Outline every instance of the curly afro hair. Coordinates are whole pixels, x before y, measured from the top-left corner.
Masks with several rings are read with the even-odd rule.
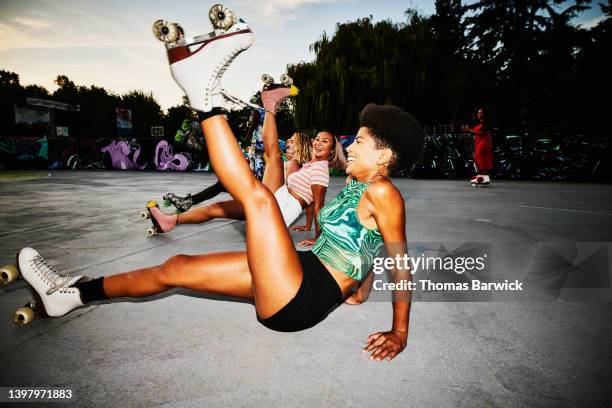
[[[413,165],[417,163],[421,156],[424,145],[425,134],[415,117],[398,107],[390,105],[378,105],[371,103],[364,107],[359,116],[360,127],[367,127],[376,141],[376,147],[380,149],[384,148],[388,148],[393,151],[394,155],[388,166],[391,171],[401,164],[403,168],[412,169]]]

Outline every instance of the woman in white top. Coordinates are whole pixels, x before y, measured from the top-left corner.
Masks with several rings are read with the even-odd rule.
[[[266,161],[266,165],[262,182],[274,195],[278,203],[286,225],[290,226],[301,214],[303,210],[312,204],[316,229],[316,238],[299,241],[301,245],[312,245],[320,233],[317,217],[319,210],[324,206],[324,200],[329,181],[329,169],[330,163],[335,167],[342,170],[346,167],[346,161],[341,145],[329,131],[319,132],[312,143],[312,159],[288,175],[285,183],[285,170],[280,149],[275,114],[280,103],[289,96],[290,88],[280,87],[269,91],[262,91],[262,100],[266,111],[263,128],[263,138]],[[228,200],[193,209],[181,214],[167,215],[156,207],[151,208],[151,214],[159,224],[163,232],[168,232],[179,224],[200,224],[216,218],[245,219],[244,207],[237,200]]]

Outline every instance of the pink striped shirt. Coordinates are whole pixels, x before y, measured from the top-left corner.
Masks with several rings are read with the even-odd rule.
[[[287,179],[287,186],[300,197],[309,205],[313,202],[313,195],[311,186],[314,184],[328,187],[329,183],[329,165],[327,159],[310,163],[305,163],[301,169],[289,175]]]

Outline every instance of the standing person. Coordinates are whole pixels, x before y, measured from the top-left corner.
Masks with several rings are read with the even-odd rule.
[[[476,167],[477,173],[470,181],[473,185],[490,185],[490,172],[493,168],[493,157],[492,138],[488,124],[485,118],[485,112],[483,108],[477,110],[477,122],[472,128],[468,125],[463,126],[463,130],[474,134],[474,162]]]

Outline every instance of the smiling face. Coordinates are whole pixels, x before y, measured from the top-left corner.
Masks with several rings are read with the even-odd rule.
[[[366,127],[361,127],[353,143],[347,149],[347,164],[346,173],[361,181],[371,181],[375,178],[380,175],[380,170],[390,161],[393,154],[391,150],[387,148],[378,148],[376,140],[372,135],[371,131]]]
[[[334,149],[334,138],[332,134],[328,132],[319,132],[313,142],[313,160],[317,161],[329,159]]]

